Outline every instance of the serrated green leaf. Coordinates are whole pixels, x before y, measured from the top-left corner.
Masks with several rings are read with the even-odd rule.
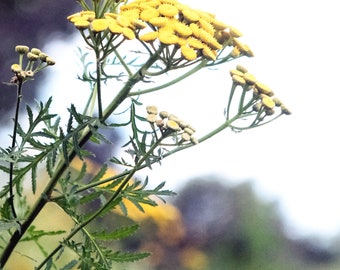
[[[73,260],[71,261],[65,265],[65,266],[60,269],[61,270],[70,270],[74,269],[74,268],[78,263],[78,261],[77,260]]]
[[[119,251],[113,253],[108,256],[109,258],[110,259],[116,262],[122,263],[125,262],[133,262],[144,259],[150,256],[150,253],[135,253],[123,252]]]
[[[140,227],[138,224],[134,224],[130,226],[125,226],[121,228],[115,230],[111,232],[99,232],[93,233],[93,236],[98,240],[117,240],[129,237],[130,236],[136,232],[139,228]]]
[[[23,241],[28,241],[37,240],[42,237],[45,236],[51,236],[58,235],[66,233],[67,232],[63,230],[53,231],[36,230],[36,227],[33,225],[28,229],[27,233],[28,235],[20,240]]]
[[[37,178],[37,166],[33,166],[31,169],[31,173],[32,189],[32,193],[35,194],[37,186],[36,184]]]
[[[29,125],[32,125],[33,123],[33,114],[31,109],[27,104],[26,109],[28,115]]]

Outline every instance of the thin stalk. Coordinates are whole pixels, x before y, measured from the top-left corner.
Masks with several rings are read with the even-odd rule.
[[[207,60],[203,60],[201,63],[192,69],[180,76],[175,79],[168,82],[159,86],[158,86],[151,88],[134,92],[130,92],[128,95],[129,97],[137,95],[140,95],[153,92],[167,87],[172,85],[188,77],[198,71],[205,66],[208,61]]]
[[[102,103],[101,94],[101,84],[102,70],[100,60],[100,50],[98,49],[95,50],[96,56],[96,84],[97,96],[98,108],[98,112],[99,116],[98,117],[100,121],[102,121],[103,115]]]
[[[16,107],[14,120],[14,124],[12,138],[11,151],[13,151],[15,147],[16,143],[16,139],[18,122],[19,113],[21,100],[22,98],[22,88],[23,82],[21,78],[17,86],[17,94]],[[13,180],[13,175],[14,165],[15,161],[14,160],[10,162],[9,181],[9,194],[10,196],[9,201],[12,213],[14,218],[17,218],[17,216],[14,204]]]

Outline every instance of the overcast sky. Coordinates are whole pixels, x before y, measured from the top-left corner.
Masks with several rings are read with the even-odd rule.
[[[286,116],[266,126],[236,134],[229,131],[224,132],[213,139],[191,149],[175,155],[164,161],[161,168],[153,170],[152,175],[153,181],[167,181],[167,187],[175,189],[186,179],[204,174],[216,174],[236,183],[253,178],[257,192],[267,198],[278,200],[288,223],[301,235],[315,234],[325,236],[331,236],[340,231],[340,205],[339,140],[340,136],[338,110],[340,92],[338,84],[340,59],[339,55],[340,41],[338,37],[340,21],[336,1],[318,1],[314,0],[298,1],[288,0],[282,1],[256,0],[221,1],[185,0],[184,3],[216,14],[218,19],[239,29],[244,35],[240,41],[249,45],[256,57],[249,59],[243,58],[222,67],[218,70],[201,72],[191,79],[166,90],[158,95],[151,95],[142,100],[146,105],[155,104],[161,109],[170,111],[196,126],[198,136],[202,135],[223,121],[223,110],[225,106],[230,85],[228,70],[234,68],[236,64],[242,64],[261,81],[272,87],[276,94],[294,113],[290,116]],[[55,67],[61,75],[54,75],[54,82],[58,81],[51,90],[59,93],[54,98],[57,104],[63,103],[71,97],[69,92],[60,97],[61,89],[69,88],[68,81],[75,78],[74,71],[64,70],[75,57],[75,49],[69,47],[70,43],[59,40],[54,46],[46,49],[59,62]]]

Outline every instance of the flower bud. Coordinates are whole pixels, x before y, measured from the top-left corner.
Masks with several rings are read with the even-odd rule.
[[[31,50],[31,54],[32,53],[36,55],[39,56],[41,52],[41,50],[37,48],[32,48]]]
[[[15,51],[20,54],[25,54],[29,51],[29,47],[24,45],[18,45],[15,47]]]
[[[21,66],[18,64],[12,64],[11,68],[12,72],[17,73],[21,72],[22,70]]]

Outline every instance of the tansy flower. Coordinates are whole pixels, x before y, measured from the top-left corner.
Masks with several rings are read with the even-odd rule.
[[[151,19],[159,16],[159,11],[157,9],[153,8],[149,7],[151,8],[148,8],[144,10],[140,13],[140,19],[144,20],[142,21],[147,21],[147,22],[151,20]]]
[[[177,131],[181,130],[181,129],[177,122],[173,120],[168,120],[166,123],[166,127],[170,129],[170,130]]]
[[[21,72],[22,70],[21,66],[18,64],[14,64],[10,66],[12,67],[11,68],[12,72],[17,73]]]
[[[195,60],[197,58],[197,54],[195,50],[189,47],[185,46],[181,46],[181,53],[184,58],[189,61]]]
[[[163,4],[159,5],[158,9],[159,13],[167,17],[173,17],[178,14],[178,10],[174,5],[168,4]]]
[[[141,40],[147,42],[152,42],[156,39],[158,38],[158,32],[154,31],[155,32],[150,32],[142,35],[138,38]]]
[[[202,52],[205,57],[211,60],[216,60],[216,52],[215,52],[208,47],[209,46],[204,45]]]
[[[183,9],[182,12],[184,18],[189,22],[197,22],[200,18],[200,17],[197,12],[193,11],[195,10],[187,9]]]
[[[259,92],[268,96],[273,96],[274,94],[274,92],[266,85],[262,83],[258,82],[257,81],[255,85],[256,87],[259,91]]]
[[[261,100],[264,107],[266,107],[268,109],[273,109],[275,107],[275,103],[269,96],[265,95],[263,95]]]
[[[29,47],[24,45],[18,45],[15,47],[15,51],[20,54],[25,54],[29,51]]]
[[[109,21],[106,19],[94,19],[91,24],[91,27],[94,32],[100,32],[104,31],[108,28],[109,24]]]
[[[135,38],[135,34],[133,30],[129,28],[125,27],[127,28],[123,28],[122,30],[122,34],[124,35],[124,37],[130,40],[134,39]]]

